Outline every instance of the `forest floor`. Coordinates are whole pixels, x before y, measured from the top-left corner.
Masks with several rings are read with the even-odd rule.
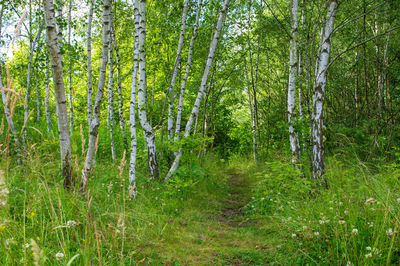
[[[240,168],[229,168],[221,179],[226,181],[226,185],[223,192],[218,189],[214,190],[215,195],[219,206],[218,210],[197,209],[198,213],[191,217],[186,215],[185,220],[180,220],[172,230],[176,232],[170,232],[173,237],[169,237],[160,245],[152,246],[152,257],[157,256],[160,260],[147,258],[143,262],[158,262],[177,265],[183,264],[196,265],[202,264],[233,265],[264,265],[271,262],[271,254],[279,244],[276,239],[272,236],[273,232],[267,225],[265,221],[250,218],[246,215],[244,210],[251,197],[251,192],[250,181]],[[211,199],[203,198],[205,202]]]

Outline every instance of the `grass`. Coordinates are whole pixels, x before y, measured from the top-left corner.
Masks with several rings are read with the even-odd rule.
[[[43,153],[42,147],[33,145],[21,160],[20,165],[10,161],[2,161],[2,169],[9,162],[7,185],[10,192],[6,208],[0,209],[0,260],[4,265],[23,264],[30,265],[35,261],[40,265],[89,265],[93,264],[122,265],[148,264],[189,265],[209,264],[222,265],[246,265],[287,264],[312,265],[327,264],[346,265],[398,264],[400,256],[399,230],[400,196],[398,178],[398,166],[394,164],[378,168],[374,173],[361,162],[344,163],[343,159],[329,158],[327,175],[330,185],[330,190],[313,188],[313,182],[305,178],[284,159],[276,158],[272,162],[255,165],[243,158],[226,162],[212,156],[205,158],[200,162],[183,164],[177,178],[167,184],[151,181],[146,178],[146,171],[140,168],[138,172],[138,194],[136,199],[128,199],[126,166],[120,176],[119,163],[98,159],[95,172],[89,183],[89,192],[86,198],[76,192],[67,192],[62,187],[62,178],[59,174],[58,155],[51,153]]]

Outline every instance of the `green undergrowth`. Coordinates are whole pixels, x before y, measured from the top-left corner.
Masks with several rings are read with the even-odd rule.
[[[260,228],[265,227],[274,232],[270,235],[282,241],[275,249],[272,260],[278,264],[287,265],[291,264],[306,265],[392,265],[400,263],[399,219],[400,215],[400,167],[394,163],[383,166],[368,167],[355,157],[351,159],[337,156],[328,159],[326,176],[329,184],[329,189],[314,187],[313,180],[305,177],[286,160],[276,159],[257,168],[251,168],[246,172],[253,179],[252,200],[246,205],[246,213],[249,218],[264,222],[259,223]]]

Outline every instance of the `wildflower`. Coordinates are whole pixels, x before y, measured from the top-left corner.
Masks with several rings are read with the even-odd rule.
[[[344,212],[345,215],[349,214],[349,212],[350,211],[346,210]]]
[[[374,226],[373,222],[368,222],[369,228],[373,228]]]
[[[66,226],[69,227],[75,227],[77,225],[76,221],[70,220],[68,222],[67,220]]]
[[[31,246],[30,245],[29,243],[25,243],[23,246],[23,248],[27,249]]]
[[[370,209],[371,211],[375,211],[375,210],[372,206]]]
[[[64,258],[64,253],[60,252],[59,252],[55,254],[56,259],[59,260],[63,260]]]
[[[323,220],[319,220],[319,224],[322,225],[326,222]]]
[[[387,231],[386,229],[386,234],[389,236],[393,236],[393,231],[390,227]]]
[[[5,225],[0,225],[0,232],[2,231],[7,227]]]
[[[333,207],[330,207],[329,210],[333,211]]]
[[[339,206],[342,206],[343,204],[343,202],[339,202]]]
[[[291,238],[296,238],[298,236],[294,233],[293,232],[291,236],[293,237]]]
[[[319,232],[314,232],[314,235],[318,237],[320,234]]]
[[[354,228],[353,230],[352,228],[352,233],[355,235],[359,234],[358,233],[358,229]]]
[[[366,249],[367,251],[371,251],[371,247],[369,246],[367,246]]]
[[[397,198],[397,201],[400,205],[400,198]]]
[[[372,258],[372,254],[370,253],[369,253],[364,256],[367,258]]]
[[[340,220],[337,222],[341,225],[345,224],[346,222],[344,220]]]
[[[264,201],[264,197],[263,197],[259,200]]]
[[[353,265],[349,260],[346,264],[346,266],[350,266]]]

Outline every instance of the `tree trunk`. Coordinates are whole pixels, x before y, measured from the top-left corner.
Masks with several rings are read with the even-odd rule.
[[[136,121],[136,101],[137,85],[138,63],[139,48],[138,44],[139,34],[139,18],[138,9],[135,2],[134,17],[135,15],[135,30],[134,47],[133,70],[131,87],[130,110],[130,114],[131,150],[130,154],[129,177],[129,191],[133,191],[129,193],[135,197],[137,192],[136,185],[136,166],[137,144]]]
[[[299,155],[299,143],[298,132],[295,131],[294,126],[297,120],[296,115],[296,83],[298,62],[297,53],[297,42],[298,20],[298,0],[292,0],[291,13],[291,29],[290,52],[289,79],[288,92],[288,115],[289,133],[290,145],[292,157],[292,163],[296,165]]]
[[[109,66],[108,90],[108,108],[110,127],[110,134],[111,148],[111,152],[112,160],[116,159],[115,145],[114,132],[114,107],[113,100],[114,102],[113,89],[113,49],[111,36],[110,37],[109,58],[108,62]],[[113,35],[112,34],[112,30],[111,28],[110,35]],[[112,22],[112,17],[111,20]]]
[[[325,171],[324,166],[324,156],[323,133],[323,122],[324,108],[325,92],[327,69],[329,62],[329,57],[331,45],[332,34],[334,27],[334,22],[338,4],[336,0],[330,1],[330,3],[326,18],[326,23],[321,36],[321,46],[319,50],[318,58],[316,66],[316,72],[314,88],[313,106],[312,129],[312,141],[313,149],[312,164],[313,176],[316,183],[322,183],[327,186],[327,182],[324,176]]]
[[[72,168],[71,159],[70,134],[69,134],[67,109],[62,65],[61,56],[57,36],[55,18],[55,12],[53,2],[53,0],[45,0],[45,11],[47,26],[47,39],[51,62],[55,93],[57,110],[57,114],[59,137],[61,157],[61,167],[64,178],[64,188],[69,189],[73,184]]]
[[[69,4],[68,21],[68,42],[69,60],[68,64],[69,80],[69,98],[70,118],[70,125],[71,135],[73,135],[74,123],[73,101],[73,95],[72,76],[72,65],[71,58],[72,54],[71,47],[71,22],[72,4],[72,0],[69,0]]]
[[[198,5],[195,24],[194,26],[192,35],[191,40],[189,46],[188,55],[185,74],[183,79],[182,82],[180,91],[178,104],[177,108],[177,112],[175,129],[175,133],[174,140],[175,142],[179,140],[180,136],[179,137],[181,124],[182,115],[183,103],[186,86],[187,81],[189,76],[192,62],[193,50],[194,43],[197,35],[197,31],[199,23],[200,15],[202,7],[202,4],[203,0],[198,0]]]
[[[37,117],[37,121],[39,124],[40,120],[40,99],[39,90],[38,77],[36,77],[35,80],[35,87],[36,101]]]
[[[154,130],[153,129],[148,121],[146,107],[147,82],[146,77],[146,0],[135,0],[135,8],[138,8],[139,12],[138,11],[139,19],[138,24],[139,35],[138,39],[139,61],[139,74],[138,97],[138,107],[140,123],[144,131],[145,138],[147,146],[148,154],[148,164],[150,172],[151,178],[155,179],[159,179],[159,168],[156,155],[156,150]]]
[[[88,74],[88,93],[87,97],[88,97],[87,101],[88,117],[88,121],[89,129],[92,119],[92,89],[93,85],[92,74],[92,64],[91,60],[92,60],[91,56],[92,50],[91,46],[92,38],[91,30],[92,28],[92,24],[94,9],[94,1],[96,0],[90,0],[90,4],[88,20],[87,39],[87,60],[88,70],[87,68]]]
[[[188,8],[189,0],[185,0],[184,6],[181,23],[181,29],[180,34],[177,51],[176,55],[175,62],[172,72],[172,75],[169,87],[168,108],[168,140],[172,140],[174,134],[173,129],[173,112],[175,95],[174,88],[175,88],[178,71],[178,67],[180,63],[180,61],[183,45],[185,31],[186,23]]]
[[[107,66],[108,56],[110,41],[111,7],[111,0],[104,0],[103,12],[102,39],[102,49],[100,65],[99,77],[96,96],[94,104],[94,110],[92,120],[90,124],[89,131],[89,140],[88,149],[85,162],[84,167],[82,171],[82,177],[80,187],[80,192],[85,192],[87,189],[87,185],[95,155],[96,146],[96,142],[98,135],[98,130],[100,123],[100,119],[101,103],[103,98],[106,76],[106,70]]]
[[[125,122],[123,110],[123,97],[122,92],[121,75],[121,71],[120,58],[118,46],[116,38],[115,30],[113,30],[113,37],[114,47],[116,54],[117,77],[118,95],[118,104],[120,128],[122,133],[124,145],[124,149],[128,152],[128,145],[126,133],[125,128]]]
[[[191,131],[192,126],[195,119],[197,118],[202,98],[206,88],[207,82],[208,77],[212,63],[216,48],[227,13],[228,5],[229,7],[230,0],[226,0],[220,13],[217,25],[214,36],[211,42],[210,47],[209,53],[207,58],[207,62],[204,70],[202,79],[200,87],[194,104],[189,118],[186,125],[184,134],[184,138],[188,137]],[[175,171],[178,169],[180,161],[182,154],[182,148],[180,148],[176,155],[175,159],[166,177],[166,180],[174,176]]]
[[[46,77],[45,100],[45,104],[46,120],[48,133],[52,132],[51,131],[51,116],[49,104],[49,90],[50,84],[49,86],[50,81],[48,72],[49,66],[49,61],[47,55],[46,57]]]

